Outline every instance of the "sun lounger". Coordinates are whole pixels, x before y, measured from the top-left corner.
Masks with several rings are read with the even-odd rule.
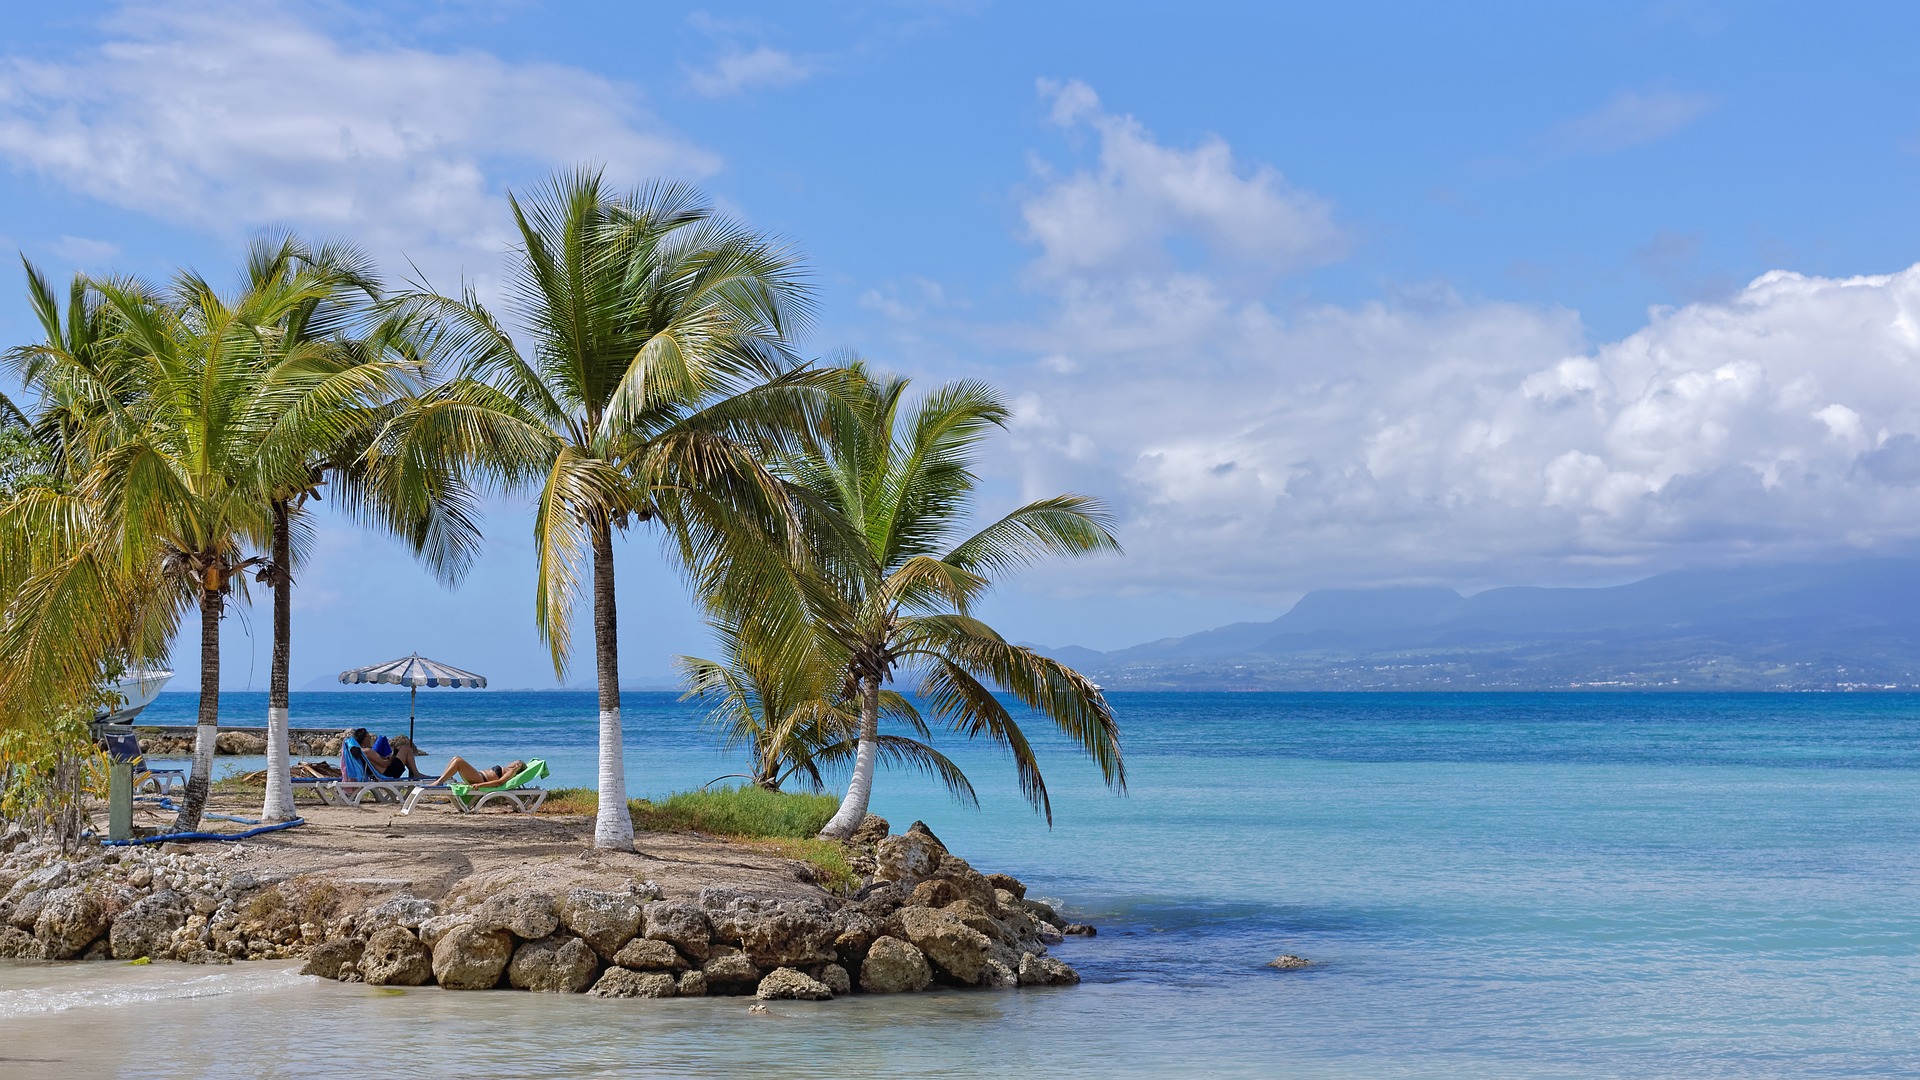
[[[471,813],[496,800],[511,804],[519,813],[532,814],[540,807],[547,795],[546,789],[528,786],[550,774],[544,759],[530,759],[522,771],[497,786],[478,786],[461,783],[417,786],[407,797],[400,813],[409,814],[424,800],[444,796],[459,813]]]
[[[360,808],[368,798],[378,803],[401,803],[420,787],[433,785],[430,779],[389,779],[376,773],[361,748],[348,733],[344,737],[340,763],[341,777],[337,779],[324,779],[302,782],[301,778],[295,778],[295,793],[307,787],[329,805]]]

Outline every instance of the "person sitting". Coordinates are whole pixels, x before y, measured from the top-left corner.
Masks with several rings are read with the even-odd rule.
[[[408,736],[398,736],[390,740],[386,735],[374,740],[366,728],[356,728],[353,733],[374,772],[380,777],[391,780],[425,778],[426,774],[417,767],[417,756],[421,751]]]
[[[483,769],[476,768],[461,757],[456,756],[451,759],[447,768],[435,781],[435,785],[445,785],[456,777],[471,787],[478,788],[494,787],[507,782],[526,768],[525,761],[516,760],[504,765]]]

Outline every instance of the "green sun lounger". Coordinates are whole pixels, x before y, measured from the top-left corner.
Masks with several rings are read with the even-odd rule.
[[[401,814],[410,814],[419,803],[426,799],[444,796],[459,813],[470,813],[478,810],[489,802],[497,800],[509,803],[520,813],[533,814],[545,800],[547,793],[545,789],[529,785],[550,775],[544,759],[529,759],[524,769],[505,782],[496,786],[478,786],[461,783],[442,785],[422,785],[409,793],[401,810]]]

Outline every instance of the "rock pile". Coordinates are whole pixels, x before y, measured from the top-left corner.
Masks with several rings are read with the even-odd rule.
[[[158,757],[191,755],[196,737],[191,732],[182,734],[151,729],[135,729],[139,732],[142,749],[146,754]],[[215,754],[226,756],[260,756],[266,754],[266,736],[262,730],[223,730],[216,736]],[[326,733],[310,731],[293,731],[290,736],[290,753],[294,755],[337,758],[341,749],[342,738],[339,732]]]
[[[706,888],[695,899],[662,899],[650,881],[620,890],[506,891],[439,902],[402,895],[371,905],[311,876],[272,880],[248,871],[236,849],[125,847],[70,862],[43,845],[14,836],[0,839],[0,957],[166,959],[198,963],[305,957],[307,975],[378,985],[587,993],[602,997],[660,997],[750,994],[769,1000],[824,1000],[854,992],[899,993],[941,986],[997,988],[1075,984],[1079,974],[1047,952],[1068,930],[1092,931],[1067,923],[1011,876],[980,874],[917,821],[904,835],[887,835],[884,821],[868,819],[870,883],[849,898],[767,895],[730,888]]]

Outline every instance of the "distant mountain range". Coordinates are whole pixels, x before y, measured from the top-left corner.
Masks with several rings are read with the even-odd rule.
[[[1236,624],[1105,653],[1075,646],[1042,649],[1114,689],[1252,690],[1569,689],[1601,688],[1787,690],[1920,689],[1920,559],[1880,558],[1836,563],[1675,572],[1612,588],[1499,588],[1465,597],[1446,587],[1316,590],[1272,622]]]

